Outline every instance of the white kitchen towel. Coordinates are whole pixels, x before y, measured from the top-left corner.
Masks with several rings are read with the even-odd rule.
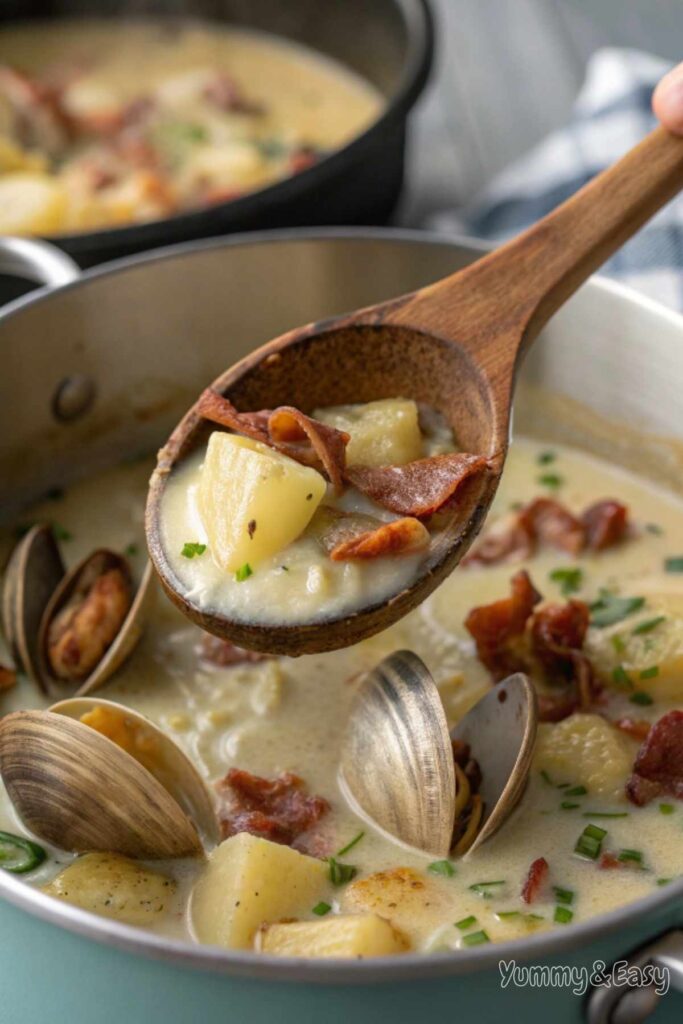
[[[533,150],[500,173],[466,209],[437,213],[429,226],[497,241],[512,237],[558,205],[601,170],[614,162],[656,125],[650,106],[653,87],[671,65],[657,58],[638,51],[612,48],[598,51],[589,62],[585,82],[576,101],[569,123],[546,138]],[[683,194],[668,205],[603,266],[602,272],[683,312]]]

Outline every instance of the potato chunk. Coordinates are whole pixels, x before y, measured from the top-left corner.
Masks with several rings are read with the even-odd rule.
[[[543,724],[539,726],[535,762],[537,769],[547,771],[553,780],[586,786],[590,793],[612,798],[623,796],[624,785],[631,770],[633,759],[633,744],[600,715],[577,713],[556,724]]]
[[[304,531],[326,491],[326,482],[320,473],[272,450],[262,443],[241,436],[215,431],[210,438],[202,471],[199,494],[199,507],[213,559],[219,567],[232,573],[247,563],[253,567],[286,547]]]
[[[442,892],[438,882],[430,879],[411,868],[401,867],[379,872],[357,880],[345,888],[341,902],[343,910],[373,913],[387,919],[409,937],[416,936],[425,925],[437,926],[442,916]]]
[[[131,925],[148,926],[161,919],[168,910],[176,887],[175,880],[116,854],[88,853],[78,858],[42,889],[50,895],[87,910]]]
[[[47,175],[28,172],[17,172],[4,175],[0,181],[0,234],[50,234],[62,228],[67,209],[67,198],[62,186]]]
[[[418,410],[415,401],[399,398],[392,398],[356,405],[341,405],[314,411],[314,417],[348,433],[351,438],[346,451],[348,465],[361,464],[370,466],[401,465],[420,458],[422,454],[422,438],[418,421]]]
[[[375,914],[355,914],[349,915],[331,916],[323,920],[279,923],[264,926],[257,935],[256,945],[259,951],[280,956],[323,958],[339,957],[360,959],[366,957],[390,955],[404,952],[410,947],[407,939],[387,921]]]
[[[636,613],[610,627],[590,630],[586,642],[586,651],[603,682],[612,686],[616,685],[613,674],[615,667],[622,666],[636,690],[648,692],[655,700],[679,701],[683,699],[683,593],[646,594],[646,605]],[[656,675],[650,676],[646,671],[656,668]],[[646,677],[641,679],[641,673],[646,673]]]
[[[224,841],[210,856],[207,868],[195,887],[191,901],[191,920],[197,938],[202,942],[233,948],[251,948],[257,929],[264,923],[308,912],[323,896],[328,886],[325,863],[284,846],[243,832]]]

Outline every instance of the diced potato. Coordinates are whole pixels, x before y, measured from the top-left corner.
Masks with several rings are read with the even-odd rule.
[[[339,957],[360,959],[375,956],[384,956],[405,952],[409,947],[409,941],[387,921],[375,914],[356,914],[350,915],[331,916],[318,921],[303,921],[279,923],[264,926],[257,936],[257,949],[262,952],[283,956],[323,958]]]
[[[88,853],[78,858],[42,889],[52,896],[97,914],[132,925],[149,926],[157,922],[167,913],[176,888],[175,880],[116,854]]]
[[[48,234],[59,231],[62,226],[67,208],[67,200],[65,192],[60,184],[46,175],[28,172],[17,172],[4,175],[0,179],[0,234]]]
[[[199,505],[212,557],[219,567],[232,573],[247,563],[253,568],[291,543],[304,531],[326,491],[326,482],[321,474],[290,459],[251,439],[221,432],[214,432],[210,438],[201,474]]]
[[[282,701],[282,693],[284,681],[284,674],[280,663],[274,661],[267,661],[259,667],[258,678],[250,688],[250,703],[253,710],[257,715],[264,716],[274,712]]]
[[[197,938],[202,942],[232,948],[251,948],[257,930],[263,923],[296,916],[316,905],[324,895],[328,886],[325,862],[302,854],[288,847],[243,832],[224,841],[210,856],[207,868],[196,885],[191,898],[191,920]]]
[[[418,936],[421,929],[431,921],[436,928],[442,915],[442,894],[438,882],[430,879],[411,868],[401,867],[379,872],[357,880],[346,887],[341,900],[342,909],[357,912],[364,912],[376,914],[387,919],[409,937]]]
[[[398,398],[381,400],[359,405],[342,405],[314,411],[314,417],[348,433],[351,438],[346,451],[348,464],[362,464],[371,466],[400,465],[420,458],[422,454],[422,437],[419,426],[417,405],[414,401]]]
[[[536,769],[547,771],[553,780],[586,786],[590,793],[612,798],[623,797],[624,786],[631,770],[634,756],[633,743],[599,715],[576,713],[556,724],[543,724],[539,725],[535,762]]]
[[[646,606],[628,618],[603,629],[590,628],[586,642],[586,652],[605,684],[617,686],[612,672],[618,665],[623,667],[636,690],[648,692],[655,700],[676,701],[683,700],[683,593],[646,594]],[[654,677],[641,678],[641,673],[656,667],[657,672]],[[647,630],[647,625],[660,617],[664,620]],[[633,632],[644,624],[646,632]]]

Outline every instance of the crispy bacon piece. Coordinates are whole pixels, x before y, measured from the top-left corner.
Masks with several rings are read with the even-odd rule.
[[[493,529],[480,538],[468,554],[461,560],[460,565],[465,566],[474,564],[485,565],[492,565],[510,561],[518,561],[531,557],[535,549],[535,539],[528,526],[516,515],[511,522],[507,522],[500,528]]]
[[[626,786],[627,797],[635,804],[641,806],[663,792],[683,800],[683,711],[672,710],[659,719],[651,728],[636,757],[633,772]]]
[[[623,869],[638,870],[642,870],[641,863],[630,859],[624,860],[620,860],[614,852],[610,851],[604,851],[601,855],[598,861],[598,867],[604,870]]]
[[[330,805],[323,797],[309,795],[301,778],[291,773],[283,773],[274,779],[266,779],[237,768],[231,768],[223,779],[216,783],[216,791],[228,804],[219,814],[221,834],[224,839],[241,832],[246,832],[290,847],[326,814]]]
[[[583,512],[581,519],[585,532],[585,545],[589,550],[596,551],[604,550],[617,544],[623,540],[628,530],[628,511],[625,505],[612,499],[605,499],[592,505]]]
[[[475,640],[478,656],[485,666],[499,679],[520,668],[520,645],[526,625],[535,605],[541,600],[541,596],[532,585],[529,575],[525,570],[521,570],[511,579],[511,595],[487,605],[475,607],[469,613],[465,621],[465,626]]]
[[[424,525],[417,519],[406,517],[392,522],[383,524],[376,529],[362,533],[355,537],[337,544],[330,553],[330,558],[335,561],[344,561],[356,559],[372,559],[388,555],[411,554],[428,547],[430,542],[430,534]]]
[[[8,690],[14,687],[17,681],[17,675],[15,670],[6,666],[0,664],[0,693]]]
[[[542,497],[534,500],[520,511],[518,521],[537,542],[548,544],[574,555],[578,554],[584,547],[584,530],[580,521],[557,500]]]
[[[292,174],[296,174],[306,170],[318,162],[321,155],[320,151],[311,146],[303,145],[292,152],[289,158],[289,169]]]
[[[522,900],[528,904],[532,903],[536,899],[547,880],[549,872],[549,864],[543,856],[533,861],[529,869],[527,877],[523,885],[521,895]]]
[[[273,655],[241,648],[230,641],[224,640],[207,633],[203,636],[201,641],[197,646],[197,651],[202,661],[217,667],[230,667],[242,664],[250,664],[272,659]]]
[[[558,694],[538,694],[538,713],[539,721],[544,722],[555,723],[563,720],[579,709],[579,700],[574,690],[566,690]]]
[[[621,731],[632,738],[642,742],[648,737],[651,726],[648,721],[640,719],[632,719],[628,715],[613,722],[614,726]]]
[[[431,515],[445,505],[467,479],[484,471],[489,464],[484,456],[458,452],[433,456],[398,466],[375,467],[359,466],[348,467],[345,477],[357,488],[379,504],[400,515],[421,518]]]
[[[565,604],[552,604],[538,610],[531,619],[530,628],[532,650],[551,682],[558,682],[557,677],[572,681],[577,685],[573,700],[585,709],[591,705],[594,694],[594,675],[590,661],[581,649],[588,629],[590,614],[588,606],[583,602],[572,599]],[[556,702],[554,708],[547,704],[542,710],[556,715],[559,706]]]

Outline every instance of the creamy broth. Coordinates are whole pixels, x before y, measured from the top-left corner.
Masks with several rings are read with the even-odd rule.
[[[460,569],[420,608],[385,632],[348,649],[329,654],[223,668],[202,663],[196,655],[202,632],[187,623],[160,594],[142,644],[102,695],[147,714],[183,747],[208,781],[218,780],[233,765],[269,778],[289,770],[304,778],[310,791],[327,798],[332,808],[315,828],[322,849],[334,854],[363,830],[365,836],[342,858],[359,872],[351,885],[325,887],[320,898],[331,906],[327,921],[340,912],[371,911],[391,920],[417,950],[462,949],[469,936],[483,930],[492,942],[567,926],[554,920],[559,904],[552,887],[571,891],[573,921],[582,921],[644,895],[681,873],[681,805],[666,795],[641,808],[627,802],[623,789],[639,744],[608,725],[608,747],[600,731],[601,717],[591,747],[577,746],[582,716],[574,715],[559,724],[543,724],[529,787],[508,825],[470,858],[452,862],[453,875],[434,874],[431,858],[392,843],[348,810],[336,781],[341,731],[359,675],[395,649],[410,648],[422,657],[435,677],[450,724],[456,722],[492,684],[462,623],[471,607],[506,596],[515,565]],[[572,560],[552,550],[541,550],[525,564],[537,588],[550,600],[566,600],[550,574],[559,567],[579,564],[584,574],[576,597],[593,600],[602,586],[647,597],[642,615],[656,615],[657,593],[683,593],[682,577],[662,571],[665,558],[683,552],[683,510],[675,498],[585,454],[553,445],[552,474],[559,480],[558,497],[574,511],[608,495],[620,498],[630,510],[635,535],[613,549]],[[143,565],[142,512],[149,465],[143,463],[117,468],[27,512],[26,519],[55,521],[71,535],[62,545],[70,563],[104,543],[119,551],[136,545],[132,560]],[[545,447],[520,439],[512,447],[492,516],[492,525],[514,505],[537,497],[550,470],[543,462]],[[155,865],[180,883],[163,917],[153,928],[168,934],[193,936],[188,894],[205,869],[200,863],[184,861]],[[675,674],[663,699],[656,677],[638,684],[639,691],[651,686],[653,704],[634,706],[630,691],[608,688],[605,710],[612,720],[624,715],[654,721],[683,697],[683,676]],[[604,870],[572,853],[579,835],[590,822],[605,829],[604,850],[638,850],[645,870]],[[550,864],[550,884],[531,906],[520,901],[520,891],[531,862],[543,856]],[[3,710],[46,704],[28,681],[24,680],[1,697]],[[42,885],[72,856],[52,849],[49,859],[28,881]],[[0,830],[25,832],[3,789],[0,799]],[[416,872],[405,882],[363,885],[374,873],[401,868]],[[309,901],[296,909],[297,919],[318,920]],[[469,887],[494,880],[497,884],[479,892]],[[472,917],[477,921],[458,929],[456,924]],[[577,786],[588,791],[567,799]]]
[[[231,199],[304,169],[364,130],[379,113],[383,100],[372,86],[341,65],[306,48],[260,33],[192,22],[58,22],[0,30],[0,229],[6,233],[63,233],[146,220]]]

